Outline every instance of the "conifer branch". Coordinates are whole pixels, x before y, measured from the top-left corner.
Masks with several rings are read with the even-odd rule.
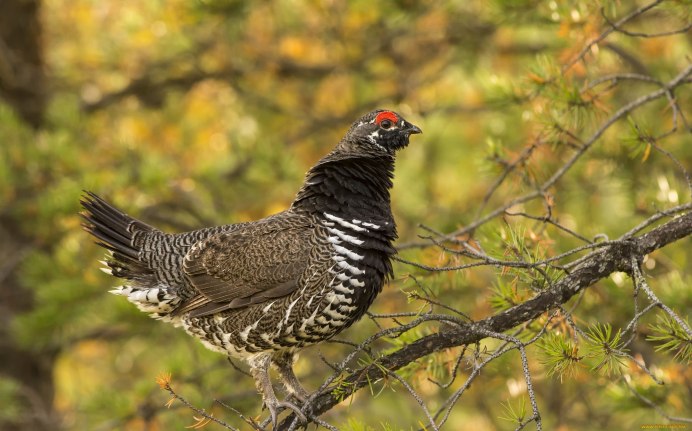
[[[445,349],[476,343],[487,337],[489,333],[502,333],[522,323],[532,321],[544,313],[568,301],[577,294],[602,279],[617,271],[630,273],[634,271],[633,262],[638,262],[646,255],[677,241],[692,235],[692,212],[688,212],[640,236],[618,239],[607,246],[589,253],[570,274],[553,283],[553,286],[539,293],[532,298],[507,310],[477,322],[469,323],[460,323],[454,328],[426,336],[394,352],[379,358],[376,365],[369,365],[353,371],[342,381],[346,383],[340,386],[343,393],[338,397],[334,395],[334,386],[324,388],[311,401],[308,408],[312,415],[321,415],[338,404],[345,398],[364,387],[370,382],[385,377],[382,368],[395,371],[423,357]],[[279,424],[278,429],[287,429],[295,416],[291,415]]]

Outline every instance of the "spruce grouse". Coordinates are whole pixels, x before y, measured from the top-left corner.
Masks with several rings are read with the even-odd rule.
[[[153,317],[182,328],[212,350],[246,360],[274,424],[279,408],[289,408],[305,421],[304,416],[295,404],[277,399],[268,374],[270,364],[275,367],[288,392],[303,403],[307,395],[292,371],[294,353],[303,347],[328,339],[351,325],[364,314],[392,273],[391,256],[396,252],[391,243],[397,236],[390,205],[390,195],[396,151],[408,146],[410,134],[422,133],[420,129],[392,111],[376,110],[365,115],[352,125],[335,149],[309,170],[303,185],[289,209],[258,221],[214,227],[178,234],[165,233],[123,213],[93,193],[87,191],[82,199],[84,226],[108,252],[105,271],[127,281],[110,292],[123,296]]]

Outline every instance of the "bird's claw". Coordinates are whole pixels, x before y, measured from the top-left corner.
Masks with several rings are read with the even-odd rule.
[[[274,429],[278,428],[277,427],[278,421],[278,414],[281,409],[289,409],[293,411],[302,423],[306,423],[308,422],[306,417],[301,410],[297,405],[288,401],[280,401],[276,400],[273,402],[266,402],[265,405],[269,411]]]
[[[300,391],[302,392],[289,392],[288,397],[290,399],[297,401],[301,404],[305,404],[307,401],[310,395],[306,392],[304,391]]]

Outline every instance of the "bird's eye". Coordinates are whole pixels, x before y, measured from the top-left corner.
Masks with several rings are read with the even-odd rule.
[[[391,128],[393,126],[393,122],[391,120],[385,119],[380,122],[380,126],[381,128],[386,130]]]

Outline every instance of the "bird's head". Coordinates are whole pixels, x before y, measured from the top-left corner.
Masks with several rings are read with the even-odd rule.
[[[422,133],[420,128],[410,123],[397,113],[389,110],[375,110],[365,115],[353,123],[340,144],[341,149],[349,151],[357,151],[375,155],[384,153],[392,156],[396,151],[407,146],[409,142],[410,135]]]

